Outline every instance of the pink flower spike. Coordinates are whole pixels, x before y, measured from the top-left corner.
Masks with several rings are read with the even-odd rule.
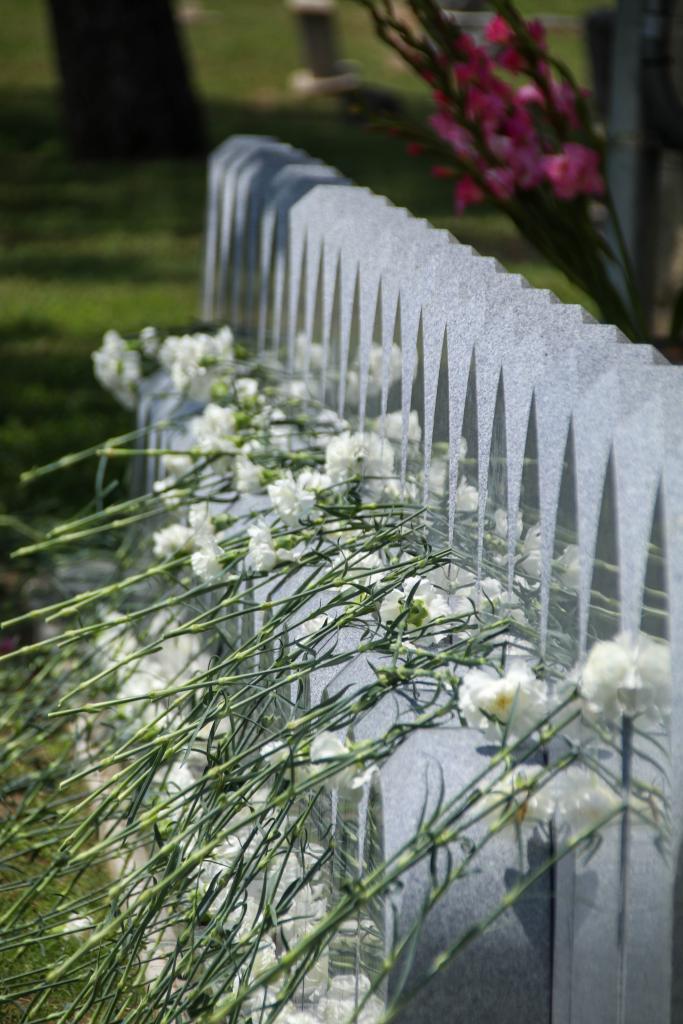
[[[484,173],[484,179],[492,194],[497,198],[501,200],[506,200],[512,197],[515,191],[515,184],[514,171],[508,167],[495,167],[487,169]]]
[[[508,23],[500,14],[496,14],[488,23],[485,28],[485,38],[490,43],[500,45],[505,45],[512,39],[514,34],[512,29]]]
[[[537,19],[527,22],[527,28],[532,38],[541,49],[545,49],[546,45],[546,33],[545,28],[541,21]]]
[[[604,194],[604,181],[600,169],[600,157],[598,152],[581,144],[571,142],[566,144],[560,153],[543,157],[542,162],[543,171],[558,199],[571,200],[581,195],[589,195],[598,196]]]
[[[523,190],[533,189],[543,181],[544,173],[540,145],[533,139],[528,144],[515,146],[510,156],[509,163],[514,173],[517,187]]]
[[[460,178],[454,189],[455,209],[457,214],[462,214],[469,206],[477,204],[483,201],[484,197],[484,193],[474,180],[468,176]]]
[[[507,46],[498,54],[497,63],[502,67],[511,72],[516,73],[521,71],[526,65],[524,58],[514,46]]]
[[[420,143],[415,141],[411,141],[406,144],[406,153],[411,156],[417,156],[423,153],[425,147]]]
[[[517,89],[516,95],[518,100],[522,103],[527,104],[537,104],[540,106],[545,106],[545,97],[539,86],[535,83],[526,83]]]

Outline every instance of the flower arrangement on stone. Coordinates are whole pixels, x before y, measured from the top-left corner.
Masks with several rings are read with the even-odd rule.
[[[0,671],[26,656],[27,679],[13,709],[20,722],[10,758],[34,758],[36,743],[54,742],[54,722],[67,722],[42,779],[45,805],[23,800],[12,822],[29,848],[45,842],[45,821],[57,821],[60,842],[46,846],[37,874],[15,882],[28,903],[34,890],[64,879],[65,890],[28,925],[14,909],[3,918],[3,935],[16,946],[60,935],[66,945],[36,982],[26,1021],[43,1018],[43,996],[77,980],[71,1018],[101,998],[136,1024],[172,1010],[178,1019],[376,1024],[393,1011],[386,980],[404,952],[384,931],[406,874],[439,857],[445,843],[474,870],[486,870],[487,843],[514,830],[509,857],[518,862],[522,830],[534,830],[549,858],[595,846],[604,828],[628,814],[658,839],[666,819],[665,803],[653,779],[634,772],[627,792],[604,753],[619,747],[621,729],[658,738],[670,706],[670,669],[667,645],[644,636],[596,641],[579,664],[542,661],[529,642],[525,602],[536,601],[541,530],[518,517],[511,525],[519,545],[512,593],[506,579],[474,573],[479,494],[461,470],[457,512],[462,525],[455,546],[446,545],[438,513],[415,502],[420,480],[396,478],[397,417],[390,413],[360,432],[258,363],[237,354],[228,329],[168,339],[149,329],[133,340],[106,334],[95,371],[125,406],[151,385],[178,401],[169,421],[129,440],[155,447],[104,447],[113,466],[144,453],[158,459],[159,480],[148,491],[57,528],[33,546],[42,551],[103,541],[92,553],[116,551],[111,577],[27,616],[61,620],[63,631],[0,657]],[[478,773],[440,801],[391,856],[380,844],[382,774],[406,741],[428,737],[441,726],[465,730],[481,753]],[[505,546],[510,528],[507,510],[493,511],[487,543]],[[76,884],[84,871],[107,863],[114,869],[83,896]],[[11,996],[27,992],[24,970],[5,984]],[[576,575],[571,544],[563,552],[559,574]],[[407,419],[412,445],[422,436],[416,413]],[[420,911],[426,918],[442,887],[433,886]],[[494,906],[481,906],[482,921],[495,918]],[[467,932],[443,960],[465,948]],[[202,394],[203,410],[185,399]],[[547,841],[552,820],[557,846]]]
[[[617,324],[634,342],[648,338],[639,293],[605,179],[603,136],[594,122],[586,91],[578,86],[569,69],[549,51],[543,25],[538,20],[526,21],[511,0],[493,0],[494,12],[480,39],[462,30],[454,17],[436,0],[355,0],[370,12],[377,34],[426,82],[437,108],[424,126],[391,116],[378,122],[379,126],[406,140],[408,154],[429,159],[434,176],[453,180],[454,211],[459,214],[474,205],[489,203],[503,211],[536,249],[592,298],[606,322]],[[608,220],[613,226],[614,243],[608,242],[601,225]],[[612,282],[619,276],[624,286]]]

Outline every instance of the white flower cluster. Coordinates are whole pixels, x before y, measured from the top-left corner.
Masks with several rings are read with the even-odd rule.
[[[421,628],[437,620],[448,617],[451,613],[446,597],[428,580],[415,575],[404,580],[401,587],[392,589],[382,602],[379,611],[380,618],[383,623],[392,623],[405,613],[405,624],[407,628]]]
[[[161,345],[158,351],[159,364],[168,372],[177,391],[199,401],[207,401],[211,400],[213,386],[231,375],[233,356],[233,334],[228,326],[222,328],[215,334],[200,332],[178,336],[168,336]]]
[[[220,562],[222,551],[216,537],[216,532],[206,505],[195,505],[189,512],[189,525],[173,524],[156,531],[153,536],[153,550],[156,557],[164,561],[192,551],[191,560],[192,569],[200,579],[208,581],[217,576],[221,570]]]
[[[393,476],[394,464],[394,454],[390,443],[373,433],[353,433],[345,431],[340,435],[332,438],[326,448],[325,471],[332,484],[349,483],[360,476],[371,492],[380,494],[388,482]]]
[[[101,347],[93,352],[92,356],[95,378],[107,390],[126,408],[133,409],[137,399],[138,386],[142,376],[142,363],[140,353],[129,345],[115,330],[109,330],[104,334]]]
[[[635,640],[623,633],[608,641],[598,641],[594,643],[580,672],[579,690],[585,702],[584,711],[588,718],[600,719],[610,724],[620,724],[623,717],[640,718],[647,722],[658,723],[667,720],[671,707],[671,672],[670,649],[666,643],[641,635]]]
[[[515,742],[533,732],[546,718],[550,709],[548,689],[544,681],[538,678],[530,664],[522,658],[508,658],[503,675],[498,674],[492,667],[474,668],[465,673],[459,691],[459,703],[461,714],[469,727],[482,730],[489,739],[499,742],[503,739],[508,743]]]
[[[347,799],[359,800],[365,787],[377,774],[377,768],[373,765],[361,771],[355,762],[341,766],[335,773],[325,779],[325,787],[331,791],[337,791]],[[310,745],[310,761],[314,769],[317,765],[319,770],[324,769],[327,765],[349,757],[350,748],[333,733],[326,730],[317,736]]]

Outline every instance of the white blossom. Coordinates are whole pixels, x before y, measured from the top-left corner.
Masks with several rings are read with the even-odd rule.
[[[508,741],[512,742],[526,735],[539,726],[547,716],[549,708],[549,698],[546,684],[538,678],[529,664],[523,658],[509,658],[502,676],[489,666],[469,669],[464,675],[458,694],[460,710],[468,726],[482,731],[491,739],[499,741],[504,733]]]
[[[477,487],[468,483],[467,479],[463,476],[458,483],[456,491],[456,510],[462,512],[476,512],[479,506],[479,493]]]
[[[623,806],[623,798],[596,771],[577,765],[571,765],[559,773],[553,781],[553,792],[557,824],[568,830],[568,839],[573,839],[581,834],[605,824],[609,820],[615,823]]]
[[[293,526],[297,525],[308,517],[315,504],[315,494],[304,487],[299,480],[295,480],[291,471],[287,471],[285,475],[267,487],[268,494],[275,512],[286,525]]]
[[[578,545],[572,544],[568,544],[564,549],[561,555],[556,559],[555,564],[560,574],[562,584],[568,589],[574,591],[578,591],[580,585],[581,573],[580,553]]]
[[[240,453],[234,460],[235,488],[239,493],[251,494],[258,493],[261,488],[261,470],[259,466],[250,459],[248,455]]]
[[[287,421],[287,415],[283,410],[276,408],[269,413],[269,440],[271,445],[282,450],[288,450],[290,446],[291,440],[292,426]]]
[[[508,540],[508,514],[506,509],[497,509],[494,513],[494,531],[496,535],[505,540]],[[522,513],[518,511],[515,523],[515,536],[519,537],[522,531],[523,525]]]
[[[549,783],[543,783],[544,766],[536,765],[516,768],[508,772],[485,789],[481,798],[474,807],[475,814],[482,809],[490,808],[490,825],[496,825],[504,819],[506,825],[513,825],[526,827],[547,824],[553,817],[555,802]]]
[[[364,771],[360,770],[356,764],[352,763],[339,768],[333,775],[325,779],[324,785],[330,791],[338,790],[340,795],[348,799],[356,800],[360,798],[366,784],[375,776],[377,770],[374,764]],[[310,749],[310,761],[312,765],[320,765],[324,766],[326,762],[333,761],[349,755],[349,748],[331,732],[323,731],[312,741]]]
[[[190,430],[199,449],[207,454],[220,453],[234,453],[236,449],[235,441],[236,423],[234,409],[213,403],[209,403],[204,409],[201,415],[193,418],[190,422]]]
[[[250,377],[235,378],[234,385],[237,401],[240,406],[251,405],[259,396],[259,385],[257,379]]]
[[[395,588],[388,593],[382,602],[379,611],[380,619],[384,624],[394,622],[408,607],[409,611],[405,619],[407,628],[420,628],[439,618],[446,617],[451,614],[447,599],[428,579],[416,576],[407,578],[400,588]]]
[[[214,336],[201,332],[180,337],[172,336],[167,337],[160,347],[158,354],[159,362],[169,373],[176,389],[199,401],[209,401],[214,384],[230,373],[233,354],[233,335],[228,327],[223,327]]]
[[[329,488],[333,484],[330,478],[327,474],[316,469],[304,469],[297,475],[297,482],[299,486],[305,490],[316,493]]]
[[[534,524],[528,528],[523,543],[519,562],[517,567],[526,575],[536,580],[540,579],[542,571],[542,556],[541,545],[542,541],[540,524]]]
[[[220,574],[222,568],[220,562],[222,554],[222,549],[212,534],[206,533],[195,539],[195,549],[191,557],[191,565],[194,573],[201,579],[208,582]]]
[[[160,343],[159,335],[156,328],[152,326],[147,326],[140,331],[139,338],[144,354],[152,359],[157,355]]]
[[[316,634],[324,628],[328,623],[328,618],[325,614],[320,614],[304,621],[299,625],[298,632],[298,639],[303,643],[307,643],[314,639]]]
[[[193,551],[191,558],[191,565],[194,572],[201,580],[208,581],[216,577],[221,571],[220,560],[222,556],[222,550],[216,539],[215,530],[207,503],[202,503],[193,506],[189,512],[189,526]]]
[[[327,445],[326,454],[326,473],[334,484],[348,481],[358,476],[381,479],[389,477],[393,474],[394,456],[390,443],[382,440],[375,434],[344,431],[341,435],[332,438]],[[370,481],[371,485],[377,481]]]
[[[155,557],[165,560],[190,549],[194,535],[194,529],[180,524],[173,524],[156,531],[153,535],[153,549]]]
[[[270,570],[277,564],[279,557],[273,543],[272,534],[269,526],[264,519],[259,519],[248,527],[249,542],[246,560],[248,566],[258,572],[266,572]]]
[[[394,412],[386,414],[384,420],[384,431],[385,437],[394,442],[401,445],[403,434],[403,412],[399,410]],[[408,420],[408,442],[415,444],[420,444],[422,437],[422,433],[418,413],[414,410],[410,410]]]
[[[585,700],[587,716],[605,719],[617,725],[623,715],[633,717],[642,715],[647,719],[660,721],[668,716],[671,705],[671,676],[670,653],[668,645],[641,635],[635,641],[622,632],[612,640],[594,642],[580,675],[580,692]]]
[[[141,353],[129,347],[125,340],[114,330],[108,330],[104,335],[101,347],[92,353],[94,374],[99,383],[107,390],[126,408],[131,409],[135,407],[139,382],[142,376]]]

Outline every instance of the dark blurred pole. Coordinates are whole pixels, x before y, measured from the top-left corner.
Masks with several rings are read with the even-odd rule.
[[[654,284],[658,180],[660,149],[646,130],[643,103],[642,76],[642,0],[618,0],[611,65],[607,133],[607,176],[626,250],[632,263],[645,310],[651,310]],[[614,230],[610,229],[610,242],[616,249],[619,244]],[[614,272],[615,284],[624,286],[616,267]]]
[[[169,0],[49,0],[63,88],[63,101],[67,133],[72,153],[76,158],[109,159],[188,157],[202,154],[205,149],[200,113],[193,95]]]

